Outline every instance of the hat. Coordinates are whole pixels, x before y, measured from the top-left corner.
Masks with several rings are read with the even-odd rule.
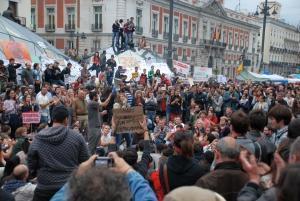
[[[53,121],[61,122],[67,118],[69,114],[68,109],[63,105],[57,105],[59,106],[55,106],[53,109],[52,113]]]
[[[180,187],[175,189],[165,196],[164,201],[226,201],[222,196],[217,193],[210,190],[209,190],[194,186],[187,186],[185,187]]]

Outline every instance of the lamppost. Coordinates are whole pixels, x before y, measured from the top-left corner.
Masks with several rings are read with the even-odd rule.
[[[268,0],[265,0],[263,7],[264,8],[261,8],[258,6],[257,5],[257,9],[255,15],[257,16],[259,15],[258,10],[259,7],[261,10],[261,13],[259,13],[264,15],[263,18],[263,26],[262,39],[261,56],[261,60],[259,68],[259,73],[263,67],[264,72],[265,71],[264,64],[263,65],[264,59],[264,48],[265,36],[266,22],[267,16],[270,16],[269,11],[269,10],[273,8],[275,4],[271,7],[268,6]],[[277,13],[274,8],[272,15],[276,15]]]
[[[168,52],[167,63],[170,69],[173,70],[173,61],[172,54],[173,50],[172,46],[173,36],[172,31],[173,33],[173,10],[174,4],[173,0],[168,0],[170,1],[169,6],[169,28],[168,45]]]
[[[78,56],[79,46],[79,37],[82,39],[86,39],[87,37],[85,33],[84,32],[80,33],[78,31],[75,33],[76,32],[71,32],[70,36],[71,38],[76,37],[76,52]]]

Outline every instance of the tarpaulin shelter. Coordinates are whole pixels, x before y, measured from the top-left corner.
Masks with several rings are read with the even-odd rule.
[[[122,66],[126,70],[125,75],[127,75],[127,78],[130,79],[133,72],[134,72],[136,66],[139,70],[139,74],[143,72],[143,68],[147,70],[147,72],[150,70],[152,65],[154,66],[154,70],[155,72],[158,68],[159,69],[161,74],[164,73],[167,77],[171,77],[173,73],[172,73],[165,62],[157,62],[158,60],[147,59],[145,58],[141,55],[142,51],[137,51],[127,50],[121,53],[116,55],[113,49],[114,48],[110,48],[106,49],[106,58],[109,59],[111,55],[115,55],[116,62],[118,66]]]
[[[60,68],[66,67],[67,62],[71,62],[74,65],[71,71],[71,75],[75,77],[80,75],[80,66],[75,62],[71,60],[59,50],[57,49],[42,38],[28,29],[4,17],[0,16],[0,59],[4,60],[6,64],[10,58],[14,58],[18,62],[22,64],[26,62],[34,63],[38,63],[42,64],[43,69],[47,63],[52,63],[57,60],[60,64]]]

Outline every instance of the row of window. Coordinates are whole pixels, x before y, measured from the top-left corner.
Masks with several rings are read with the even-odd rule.
[[[66,12],[65,18],[66,24],[68,28],[75,29],[76,19],[76,8],[74,7],[66,7]],[[56,15],[55,8],[53,7],[46,7],[45,19],[45,23],[47,27],[55,29],[56,21],[55,22]],[[102,23],[102,6],[94,6],[93,8],[93,12],[94,26],[97,27],[101,27]],[[34,29],[36,26],[37,19],[36,14],[36,8],[34,7],[32,8],[31,9],[31,24]]]
[[[274,38],[278,37],[276,38],[283,39],[287,39],[291,40],[298,41],[300,40],[300,34],[298,33],[292,33],[288,31],[284,31],[273,28],[271,30],[271,36],[275,37]]]
[[[159,23],[159,14],[157,13],[152,13],[152,30],[154,31],[158,31]],[[173,27],[173,34],[178,35],[179,35],[179,21],[178,17],[174,16]],[[169,31],[169,16],[166,16],[166,14],[163,18],[163,32],[168,33]],[[184,20],[183,19],[182,28],[182,33],[183,37],[188,37],[188,21]],[[197,25],[194,23],[192,23],[191,28],[191,36],[192,38],[196,38],[197,36]]]

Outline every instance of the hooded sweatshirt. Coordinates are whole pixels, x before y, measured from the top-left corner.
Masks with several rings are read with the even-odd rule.
[[[44,190],[53,190],[61,188],[67,181],[70,175],[75,168],[81,163],[87,160],[89,156],[88,149],[83,137],[78,133],[73,130],[61,125],[62,126],[51,127],[44,129],[36,135],[29,149],[28,156],[28,166],[31,171],[37,172],[37,188]]]
[[[205,174],[205,173],[204,169],[197,164],[193,159],[190,159],[180,155],[172,155],[174,156],[170,156],[167,162],[167,167],[169,182],[170,191],[176,188],[183,186],[190,186],[195,185],[196,182],[199,178]]]

